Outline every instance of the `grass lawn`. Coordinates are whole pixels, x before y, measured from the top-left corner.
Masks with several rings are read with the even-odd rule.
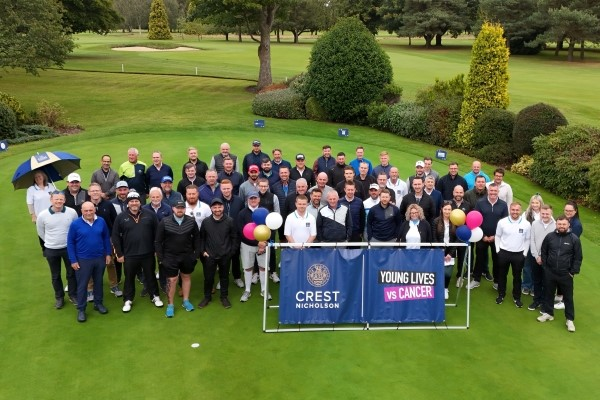
[[[139,147],[142,161],[150,162],[150,153],[158,148],[176,172],[186,159],[185,148],[195,144],[206,161],[226,139],[239,157],[248,152],[252,140],[259,137],[265,150],[281,147],[287,160],[300,150],[312,161],[325,143],[352,155],[356,144],[363,144],[373,162],[381,149],[388,149],[403,178],[413,171],[414,160],[434,153],[436,148],[363,127],[350,126],[350,138],[337,138],[337,124],[267,119],[264,130],[253,129],[252,96],[244,90],[257,75],[256,44],[189,39],[180,43],[201,48],[200,52],[164,53],[111,52],[110,45],[145,43],[138,35],[112,35],[106,36],[78,35],[80,46],[62,71],[50,70],[35,78],[14,70],[0,78],[0,90],[17,96],[29,111],[41,98],[64,105],[72,121],[87,128],[82,134],[11,147],[8,152],[0,153],[0,184],[2,188],[0,250],[3,256],[0,271],[0,369],[0,399],[113,398],[141,399],[176,398],[232,399],[243,398],[293,399],[416,398],[592,398],[598,383],[594,366],[600,354],[596,341],[600,331],[596,291],[600,284],[600,275],[592,261],[600,257],[597,213],[582,209],[584,264],[576,283],[577,334],[567,334],[561,311],[553,323],[536,323],[537,313],[515,308],[509,301],[499,306],[494,303],[495,293],[488,281],[472,292],[471,329],[463,331],[399,331],[262,334],[261,296],[255,286],[249,303],[239,304],[240,288],[230,288],[233,309],[225,310],[216,302],[205,309],[187,313],[178,305],[175,318],[168,320],[144,298],[137,297],[130,315],[120,312],[121,300],[106,295],[105,302],[111,313],[103,317],[88,308],[88,323],[78,325],[73,305],[54,311],[47,264],[42,256],[24,205],[25,191],[13,191],[10,180],[17,165],[38,150],[62,150],[82,157],[81,176],[86,183],[105,152],[113,155],[113,168],[125,160],[128,146]],[[592,123],[599,85],[593,63],[561,64],[544,58],[511,58],[511,97],[513,110],[542,100],[558,106],[571,121]],[[418,88],[431,83],[436,76],[447,78],[468,70],[469,51],[460,46],[442,51],[428,52],[385,42],[397,75],[409,100]],[[273,69],[277,80],[296,74],[306,66],[310,45],[273,44]],[[558,210],[564,202],[521,177],[507,173],[517,199],[524,203],[537,191]],[[448,323],[459,324],[464,321],[464,291],[457,309],[448,310]],[[193,275],[192,302],[200,301],[202,274],[200,265]],[[470,158],[450,151],[449,160],[457,160],[466,170]],[[129,73],[147,71],[157,74],[187,74],[191,76],[121,74],[121,63]],[[211,79],[193,76],[197,65],[201,75],[220,75],[240,80]],[[433,167],[444,174],[447,165],[436,161]],[[452,281],[451,296],[456,292]]]

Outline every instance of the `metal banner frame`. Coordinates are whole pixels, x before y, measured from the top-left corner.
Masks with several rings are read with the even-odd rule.
[[[463,288],[466,288],[466,300],[465,321],[464,325],[448,325],[445,321],[441,324],[433,323],[395,323],[377,324],[371,323],[349,324],[324,324],[324,326],[304,326],[305,324],[300,324],[294,329],[286,325],[282,328],[278,322],[276,327],[267,327],[267,315],[269,311],[278,310],[280,305],[270,305],[266,295],[263,299],[263,313],[262,328],[264,333],[304,332],[325,331],[357,331],[380,330],[464,330],[470,328],[470,291],[467,287],[471,281],[471,251],[468,243],[457,242],[459,243],[420,243],[419,247],[433,247],[442,248],[450,246],[467,248],[464,264],[466,268],[466,275],[464,267],[462,274],[467,277],[463,279],[463,284],[458,288],[454,302],[445,302],[445,307],[458,308]],[[410,246],[415,244],[376,242],[372,243],[366,242],[345,242],[341,243],[269,243],[266,252],[266,259],[269,260],[270,252],[280,248],[343,247],[365,247],[369,249],[380,247],[389,247],[398,248]],[[265,291],[269,294],[269,279],[266,279]]]

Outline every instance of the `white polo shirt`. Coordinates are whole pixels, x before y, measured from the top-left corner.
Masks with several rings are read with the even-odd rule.
[[[207,204],[199,200],[194,208],[190,204],[186,202],[186,209],[185,214],[194,217],[196,221],[198,228],[200,228],[203,220],[208,217],[212,215],[210,208]]]
[[[306,243],[311,236],[317,236],[316,223],[316,218],[306,211],[304,216],[300,216],[297,211],[295,211],[288,215],[285,222],[284,233],[285,236],[290,236],[293,238],[295,243]]]

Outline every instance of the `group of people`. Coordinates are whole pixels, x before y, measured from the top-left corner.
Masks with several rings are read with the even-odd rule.
[[[579,272],[582,256],[579,239],[582,229],[575,202],[568,202],[562,215],[554,221],[551,208],[536,193],[524,213],[519,202],[513,202],[512,188],[504,179],[504,169],[496,168],[492,180],[483,172],[479,161],[473,161],[470,172],[460,176],[458,163],[450,162],[447,174],[441,175],[433,169],[431,157],[416,161],[414,174],[403,180],[385,150],[380,153],[378,166],[365,158],[363,146],[356,147],[355,157],[347,163],[344,151],[333,156],[330,145],[323,146],[321,155],[308,167],[304,153],[295,154],[295,163],[284,160],[281,149],[273,149],[270,155],[262,151],[261,142],[254,139],[250,152],[240,159],[230,152],[230,144],[224,143],[208,163],[199,159],[197,148],[190,147],[179,180],[158,151],[152,153],[152,166],[147,166],[138,159],[138,149],[128,149],[128,159],[116,171],[111,168],[111,156],[102,155],[100,168],[93,172],[88,190],[82,188],[80,174],[69,174],[65,191],[58,191],[42,171],[38,171],[27,195],[27,202],[32,219],[36,223],[43,251],[50,267],[57,308],[64,307],[64,292],[61,277],[61,259],[65,262],[70,299],[77,305],[79,322],[86,321],[86,304],[93,301],[94,309],[104,314],[102,279],[106,267],[111,293],[123,299],[123,312],[131,311],[135,295],[135,279],[143,282],[142,296],[147,294],[156,307],[161,307],[160,290],[167,294],[166,317],[173,317],[175,296],[178,284],[183,308],[189,312],[195,309],[190,300],[191,276],[198,259],[202,262],[204,275],[203,296],[197,307],[203,308],[209,305],[215,292],[220,290],[220,301],[225,308],[231,307],[228,294],[230,268],[235,286],[244,289],[240,302],[250,299],[252,284],[261,283],[260,295],[272,299],[266,288],[266,278],[278,283],[276,251],[266,252],[268,241],[251,240],[242,233],[258,206],[280,214],[285,222],[269,239],[301,244],[315,242],[401,242],[407,248],[417,249],[421,243],[443,243],[445,258],[445,297],[456,264],[456,286],[460,287],[466,278],[463,267],[467,252],[471,250],[475,258],[475,267],[469,289],[479,288],[482,276],[499,292],[495,303],[502,304],[506,295],[508,270],[512,268],[512,298],[515,305],[522,308],[522,294],[534,296],[529,310],[541,309],[540,322],[552,320],[554,309],[564,307],[569,331],[574,331],[573,276]],[[459,241],[450,216],[453,209],[478,210],[483,215],[483,239],[469,247],[451,245]],[[492,273],[487,265],[491,255]],[[124,290],[119,289],[122,275]],[[158,282],[155,272],[158,261]]]

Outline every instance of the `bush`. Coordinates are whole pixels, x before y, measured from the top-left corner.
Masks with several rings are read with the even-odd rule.
[[[0,92],[0,102],[6,105],[11,108],[15,115],[16,119],[17,125],[22,125],[25,121],[26,115],[22,108],[21,103],[14,97],[4,92]]]
[[[415,103],[424,106],[431,106],[436,102],[440,100],[447,99],[460,98],[461,103],[462,101],[465,87],[464,74],[460,74],[447,81],[443,81],[436,77],[434,84],[418,91],[416,95]]]
[[[383,99],[383,90],[385,85],[391,83],[393,74],[392,67],[388,56],[379,45],[373,36],[360,20],[356,18],[340,18],[334,27],[317,40],[312,49],[308,69],[308,75],[306,84],[309,97],[314,97],[325,110],[329,118],[335,121],[351,122],[366,118],[366,106],[372,102]]]
[[[539,103],[534,105],[526,107],[519,112],[516,117],[512,134],[513,141],[517,157],[526,154],[533,154],[533,149],[532,142],[534,138],[555,132],[558,127],[568,125],[568,122],[562,113],[555,107],[543,103]]]
[[[379,123],[382,128],[391,132],[397,135],[412,139],[423,140],[427,134],[427,109],[414,103],[399,103],[390,107],[381,115]]]
[[[309,97],[306,102],[305,105],[306,117],[311,120],[320,121],[325,121],[328,119],[326,111],[323,108],[314,97]]]
[[[589,205],[596,209],[600,208],[600,153],[598,153],[591,161],[589,165]]]
[[[533,180],[552,192],[565,198],[584,199],[589,192],[589,171],[591,160],[598,154],[600,147],[600,129],[588,126],[561,126],[552,134],[538,137],[533,140],[534,153],[533,155],[534,161],[529,174]]]
[[[474,127],[473,148],[478,149],[491,144],[504,143],[512,141],[512,135],[515,118],[515,114],[509,111],[497,108],[493,108],[485,111],[476,122]]]
[[[514,156],[514,150],[511,142],[507,142],[490,145],[487,145],[479,149],[474,151],[475,156],[481,160],[486,162],[492,164],[503,166],[507,166],[513,163],[516,159]]]
[[[0,103],[0,139],[10,139],[16,137],[17,127],[16,117],[11,107],[3,103]]]
[[[373,102],[367,106],[367,121],[368,125],[375,128],[379,128],[379,120],[382,114],[386,112],[388,108],[387,104],[377,102]]]
[[[390,105],[398,103],[400,100],[403,92],[403,88],[393,83],[389,83],[384,85],[382,92],[383,101],[387,104]]]
[[[255,114],[267,117],[271,117],[289,119],[296,119],[305,118],[304,103],[301,96],[290,88],[279,90],[266,92],[257,94],[254,99],[252,106],[252,109]]]
[[[18,128],[17,137],[33,136],[38,135],[51,135],[57,133],[53,129],[47,126],[41,125],[23,125]]]
[[[512,172],[528,177],[530,176],[530,169],[533,164],[534,160],[532,156],[528,155],[523,155],[519,160],[519,161],[513,164],[510,169]]]
[[[66,112],[60,104],[56,103],[52,104],[45,100],[42,100],[37,106],[35,113],[31,117],[31,124],[45,125],[55,129],[59,129],[70,125],[70,122],[66,116]]]
[[[301,73],[289,79],[287,83],[289,88],[293,89],[295,91],[303,97],[305,102],[308,98],[308,94],[306,85],[307,75],[306,73]]]
[[[148,39],[153,40],[171,40],[172,36],[170,30],[166,8],[163,0],[153,0],[151,4],[148,26]]]
[[[430,143],[437,145],[446,147],[450,145],[454,133],[457,128],[460,118],[462,98],[456,97],[443,98],[443,97],[429,105],[427,115],[427,126],[428,134],[425,140]]]

